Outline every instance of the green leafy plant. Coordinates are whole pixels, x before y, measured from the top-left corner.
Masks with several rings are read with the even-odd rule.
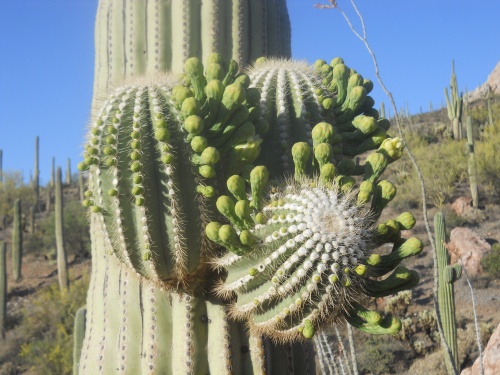
[[[491,248],[491,252],[485,255],[482,260],[481,263],[485,270],[490,274],[495,277],[500,277],[500,243],[494,243]]]

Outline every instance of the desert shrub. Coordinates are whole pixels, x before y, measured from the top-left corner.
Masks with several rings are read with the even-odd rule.
[[[24,184],[22,174],[19,172],[5,172],[3,176],[4,180],[0,185],[0,215],[7,215],[9,223],[12,222],[14,201],[17,199],[21,199],[21,209],[24,216],[28,217],[30,208],[35,204],[35,197],[34,190],[28,185]]]
[[[65,233],[64,242],[65,247],[68,254],[73,254],[78,258],[87,258],[90,254],[90,242],[89,225],[85,209],[77,200],[65,203],[64,208],[64,229]],[[38,220],[38,229],[34,236],[28,236],[25,245],[27,252],[33,251],[37,253],[43,252],[48,258],[56,247],[55,230],[55,215],[53,211],[52,213]]]
[[[391,337],[379,336],[369,336],[368,340],[365,340],[358,350],[358,362],[360,370],[373,374],[381,374],[389,372],[391,369],[391,365],[396,360],[394,351],[389,349]]]
[[[484,256],[481,262],[485,270],[491,275],[495,277],[500,277],[500,243],[495,243],[492,247],[490,253]]]
[[[88,284],[88,278],[86,277],[73,283],[69,292],[62,294],[56,282],[41,291],[31,305],[23,311],[23,316],[20,326],[25,341],[21,346],[19,355],[27,366],[36,369],[36,373],[41,375],[58,374],[62,375],[71,374],[72,370],[72,337],[74,318],[77,309],[85,305],[85,301]]]
[[[452,198],[455,191],[455,184],[464,180],[467,175],[467,161],[463,143],[445,139],[442,143],[429,143],[414,133],[407,133],[407,142],[416,159],[425,180],[429,202],[439,207]],[[421,204],[421,191],[417,175],[408,157],[404,154],[401,162],[390,165],[388,169],[388,179],[396,185],[398,192],[393,203],[397,208],[404,209],[415,208]]]

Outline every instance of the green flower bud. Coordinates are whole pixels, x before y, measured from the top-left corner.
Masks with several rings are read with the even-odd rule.
[[[208,144],[208,142],[206,138],[201,136],[195,136],[191,141],[191,147],[195,152],[200,153],[207,148]]]
[[[252,206],[259,210],[261,209],[261,202],[263,198],[265,189],[267,185],[269,176],[269,172],[265,166],[258,166],[253,168],[250,174],[250,182],[252,194]]]
[[[316,125],[312,130],[312,134],[313,144],[314,147],[319,144],[322,143],[330,143],[334,132],[333,126],[325,122],[321,122]]]
[[[333,181],[333,180],[337,174],[337,167],[331,163],[326,163],[321,167],[320,172],[320,178],[325,181]]]
[[[169,131],[165,128],[160,128],[155,131],[155,137],[158,141],[163,142],[168,142],[170,139],[170,135]]]
[[[331,145],[327,143],[320,143],[314,147],[314,152],[315,158],[319,164],[319,167],[322,168],[326,163],[330,162],[332,155],[333,151]]]
[[[216,148],[212,147],[208,147],[203,150],[203,151],[200,157],[200,164],[208,165],[212,165],[217,163],[218,162],[220,158],[220,154],[218,150]]]
[[[306,319],[304,322],[304,326],[302,332],[303,336],[307,339],[311,339],[314,335],[315,334],[315,330],[314,327],[309,319]]]
[[[397,137],[393,138],[386,138],[382,143],[379,148],[378,152],[383,153],[387,158],[389,163],[399,159],[402,155],[402,152],[404,145],[401,139]]]
[[[211,198],[215,195],[215,191],[214,187],[206,185],[199,185],[196,187],[196,191],[200,194],[207,198]]]
[[[203,165],[199,167],[198,171],[201,176],[205,178],[211,178],[215,176],[215,171],[213,167],[209,165]]]
[[[184,128],[188,133],[192,134],[197,135],[201,133],[204,127],[204,122],[202,118],[196,115],[192,115],[192,116],[187,117],[185,121],[184,122]]]
[[[230,193],[238,200],[242,200],[246,199],[245,185],[245,181],[244,180],[241,176],[237,175],[232,175],[234,176],[229,177],[227,181],[227,187]]]
[[[413,228],[416,222],[416,221],[413,215],[409,212],[405,212],[401,214],[394,220],[399,224],[400,229],[409,230]]]
[[[295,177],[298,178],[306,174],[307,163],[309,159],[310,155],[310,145],[305,142],[296,142],[292,147],[292,154],[293,160],[295,167]]]
[[[224,70],[221,64],[217,63],[209,63],[206,69],[206,77],[207,81],[216,80],[220,80],[221,82],[225,75],[225,74]]]
[[[199,112],[201,107],[199,102],[196,98],[192,97],[187,97],[182,103],[181,111],[184,117],[186,118],[192,115],[197,115]]]
[[[217,222],[211,222],[206,226],[205,231],[206,233],[208,238],[213,241],[217,243],[220,242],[219,233],[219,231],[222,226],[223,225]]]

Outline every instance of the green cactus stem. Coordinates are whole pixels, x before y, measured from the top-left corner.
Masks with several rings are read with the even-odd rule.
[[[492,129],[494,123],[493,120],[493,113],[492,106],[493,92],[491,89],[490,85],[488,83],[485,95],[487,104],[488,116],[489,125]]]
[[[467,137],[468,161],[468,168],[469,182],[473,204],[473,207],[478,208],[479,200],[477,183],[476,164],[474,148],[474,141],[472,125],[472,120],[470,116],[467,116],[467,124],[466,122],[467,130]]]
[[[5,329],[6,315],[7,309],[6,311],[7,299],[7,286],[6,251],[6,243],[1,241],[0,246],[0,338],[5,340]]]
[[[13,276],[14,280],[17,281],[22,277],[23,234],[22,231],[22,219],[21,202],[18,198],[14,203],[14,213],[12,235],[12,254]]]
[[[65,184],[68,186],[70,186],[72,182],[71,169],[71,160],[69,157],[67,160],[67,163],[65,175]]]
[[[447,110],[449,119],[452,123],[452,132],[454,140],[460,140],[461,138],[460,124],[462,115],[462,111],[463,99],[459,92],[458,87],[457,80],[454,69],[454,61],[452,61],[452,73],[450,81],[450,85],[451,99],[447,88],[444,89],[446,100]]]
[[[67,258],[66,250],[64,244],[64,222],[63,211],[64,201],[63,197],[62,176],[61,168],[58,166],[56,173],[55,196],[55,229],[57,252],[57,262],[59,286],[62,291],[69,289],[69,282]]]
[[[462,268],[458,263],[453,266],[449,266],[449,255],[446,246],[445,223],[443,214],[439,211],[434,218],[434,222],[436,242],[436,248],[438,260],[438,274],[439,280],[438,296],[439,312],[446,344],[452,357],[453,364],[447,363],[449,369],[459,369],[460,364],[458,356],[457,333],[457,328],[455,312],[454,290],[453,283],[461,277]]]
[[[76,311],[75,317],[73,333],[73,375],[78,375],[79,371],[79,365],[81,354],[85,333],[86,317],[87,311],[86,307],[82,307]]]

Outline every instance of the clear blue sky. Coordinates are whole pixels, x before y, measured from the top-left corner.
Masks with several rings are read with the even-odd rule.
[[[3,169],[23,171],[26,180],[33,169],[34,143],[36,134],[40,136],[40,165],[42,184],[49,182],[52,157],[65,168],[67,158],[71,158],[74,172],[80,159],[86,124],[89,118],[93,75],[93,29],[97,0],[0,0],[0,135],[0,147],[3,151]],[[400,109],[408,104],[412,113],[428,110],[430,100],[437,109],[444,102],[443,88],[449,84],[451,60],[455,58],[455,66],[460,90],[472,89],[484,82],[500,58],[500,0],[422,0],[418,1],[398,0],[357,0],[357,4],[364,16],[370,42],[378,58],[382,77],[394,95]],[[364,76],[375,80],[374,70],[370,57],[359,40],[353,36],[339,11],[314,9],[313,4],[323,0],[287,0],[292,24],[293,57],[313,62],[320,57],[326,60],[339,56]],[[381,101],[389,102],[377,86],[373,93],[377,109]],[[351,9],[349,0],[338,0],[338,4],[347,11]],[[359,26],[353,12],[349,11],[350,18]]]

